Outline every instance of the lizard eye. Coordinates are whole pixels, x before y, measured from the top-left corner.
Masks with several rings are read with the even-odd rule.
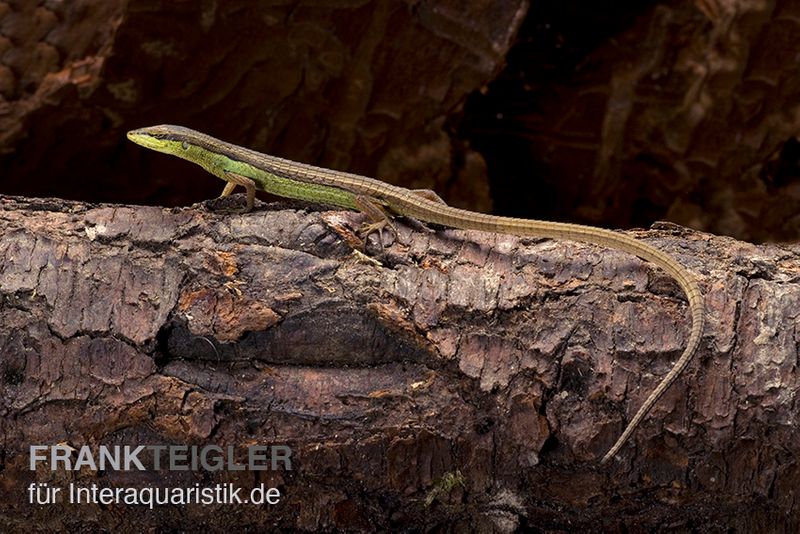
[[[183,144],[181,145],[184,150],[188,150],[189,149],[189,145],[188,142],[185,141],[181,143]]]

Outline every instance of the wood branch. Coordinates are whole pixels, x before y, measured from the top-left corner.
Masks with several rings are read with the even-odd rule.
[[[691,527],[696,516],[749,530],[772,515],[796,508],[796,411],[800,248],[756,246],[667,226],[634,234],[674,256],[699,277],[710,317],[699,355],[607,470],[597,462],[682,350],[690,327],[686,303],[677,285],[661,270],[627,254],[583,244],[451,230],[420,231],[400,222],[398,238],[381,250],[372,239],[365,245],[357,235],[360,214],[259,205],[253,214],[230,215],[199,208],[169,209],[5,197],[0,208],[0,330],[4,500],[0,521],[20,528],[55,521],[64,513],[80,528],[211,526],[252,525],[276,528],[383,530],[403,525],[426,529],[447,522],[507,532],[528,525],[652,528],[665,524]],[[223,473],[29,470],[29,445],[64,443],[76,448],[104,444],[286,444],[293,450],[294,471]],[[72,482],[113,487],[233,482],[249,487],[261,480],[281,489],[282,503],[268,509],[197,507],[120,508],[99,515],[96,507],[32,506],[20,492],[34,481],[56,486]],[[753,514],[740,515],[743,500]],[[646,506],[647,516],[630,512]]]

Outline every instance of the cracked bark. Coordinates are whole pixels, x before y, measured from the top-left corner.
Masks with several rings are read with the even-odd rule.
[[[796,410],[800,252],[797,247],[757,246],[666,226],[634,234],[675,256],[700,279],[710,320],[697,358],[656,406],[610,469],[598,469],[597,461],[682,350],[689,328],[687,306],[677,285],[660,269],[625,254],[588,245],[441,229],[428,234],[400,223],[399,237],[382,251],[367,243],[375,262],[354,253],[360,214],[263,206],[246,215],[226,215],[205,210],[100,205],[6,197],[0,205],[1,376],[3,419],[2,522],[19,528],[60,522],[66,510],[74,527],[103,528],[205,525],[221,529],[231,525],[368,530],[410,525],[428,529],[445,523],[500,531],[535,525],[539,528],[696,526],[695,517],[748,529],[796,510]],[[283,503],[271,509],[202,507],[121,508],[100,515],[94,507],[30,506],[21,492],[32,482],[97,484],[112,486],[190,486],[196,482],[256,483],[254,473],[164,473],[28,471],[29,444],[71,444],[286,444],[292,447],[296,470],[270,472],[259,480],[282,489]],[[448,475],[460,481],[442,491]]]

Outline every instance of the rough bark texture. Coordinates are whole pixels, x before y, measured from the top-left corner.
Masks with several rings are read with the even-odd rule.
[[[665,228],[639,234],[680,259],[700,279],[710,315],[700,354],[609,469],[598,469],[596,462],[683,348],[688,326],[684,299],[664,273],[628,256],[588,246],[458,232],[419,233],[405,228],[376,265],[357,256],[356,214],[263,210],[244,216],[223,216],[202,211],[3,199],[0,235],[0,499],[0,526],[31,532],[33,524],[63,529],[230,528],[384,529],[615,529],[756,530],[799,527],[797,449],[798,247],[762,247]],[[148,123],[179,122],[253,148],[439,191],[449,202],[487,211],[490,203],[482,158],[452,134],[457,130],[489,155],[503,212],[621,227],[666,217],[692,227],[759,240],[797,238],[800,225],[797,2],[790,0],[693,0],[635,3],[535,2],[520,44],[541,60],[517,62],[503,77],[518,80],[520,98],[488,88],[487,120],[457,125],[463,100],[499,71],[527,8],[527,2],[439,1],[262,2],[253,0],[162,2],[146,0],[0,1],[0,189],[5,193],[168,204],[209,197],[220,186],[198,169],[124,143],[124,131]],[[28,472],[28,445],[63,441],[72,445],[289,443],[297,461],[293,472],[210,474]],[[230,481],[248,487],[257,479],[285,491],[281,505],[265,509],[246,507],[27,506],[25,488],[33,481],[138,487]]]
[[[517,528],[647,530],[667,526],[710,532],[721,526],[751,532],[771,523],[798,527],[799,439],[796,422],[800,251],[797,247],[757,246],[668,227],[635,234],[676,257],[700,279],[710,317],[699,355],[607,470],[596,463],[683,348],[688,330],[686,305],[676,284],[660,270],[625,254],[586,245],[456,231],[420,232],[401,224],[398,239],[381,252],[368,243],[381,265],[354,253],[361,215],[262,207],[247,215],[225,215],[201,209],[161,209],[5,198],[0,213],[0,399],[3,465],[0,522],[21,530],[37,524],[72,528],[276,528],[382,530],[402,527],[509,531]],[[295,470],[254,473],[28,471],[28,445],[62,443],[74,446],[108,444],[287,444],[293,448]],[[285,494],[278,506],[105,507],[26,504],[25,488],[34,480],[56,485],[175,486],[229,482],[248,487],[263,480]]]

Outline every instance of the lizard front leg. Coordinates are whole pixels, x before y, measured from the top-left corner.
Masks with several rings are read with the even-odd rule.
[[[220,196],[221,198],[229,196],[238,184],[245,188],[247,197],[247,204],[243,212],[244,213],[250,212],[254,205],[256,186],[255,182],[251,179],[245,176],[229,171],[225,171],[225,176],[228,181],[223,190]]]

